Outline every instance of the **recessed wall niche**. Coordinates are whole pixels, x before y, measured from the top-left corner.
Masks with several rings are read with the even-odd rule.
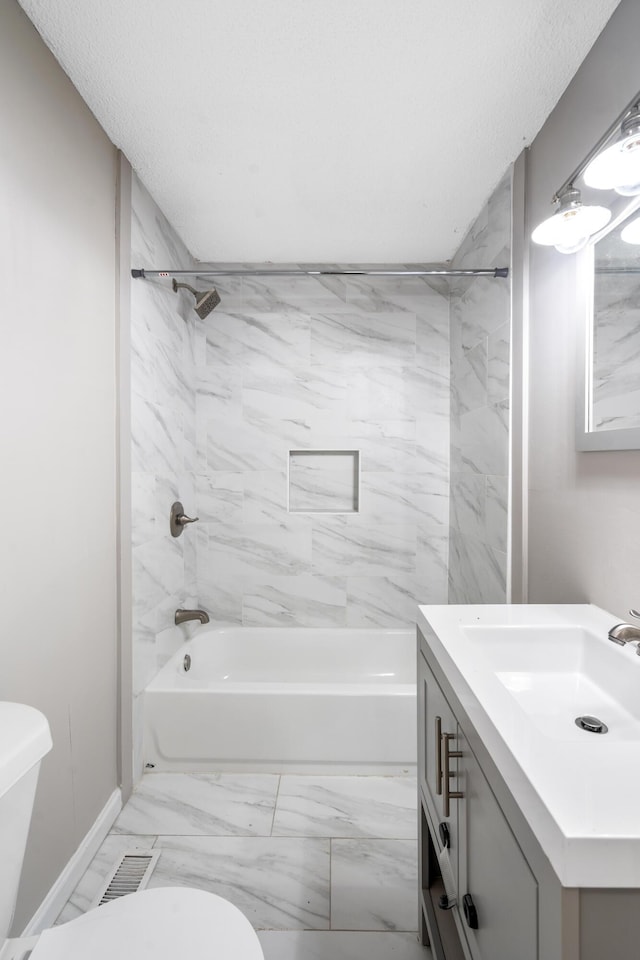
[[[359,511],[359,487],[360,455],[358,450],[290,450],[288,468],[288,508],[290,513],[355,513]]]

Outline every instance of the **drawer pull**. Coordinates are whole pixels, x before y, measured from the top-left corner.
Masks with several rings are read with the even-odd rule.
[[[457,750],[454,751],[449,749],[449,741],[456,738],[454,734],[446,733],[442,734],[443,748],[443,810],[445,818],[449,818],[450,814],[450,799],[462,799],[464,795],[461,791],[454,791],[450,790],[449,783],[450,779],[454,777],[455,773],[449,769],[449,760],[452,758],[458,758],[462,757],[462,752]]]
[[[435,716],[435,738],[436,760],[436,795],[442,795],[442,782],[443,778],[442,771],[442,722],[440,716]]]

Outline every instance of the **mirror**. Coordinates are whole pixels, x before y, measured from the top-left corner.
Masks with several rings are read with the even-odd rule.
[[[622,229],[640,216],[640,197],[635,199],[605,230],[594,236],[583,252],[578,273],[584,298],[582,312],[586,320],[582,345],[581,378],[577,408],[577,446],[579,450],[609,450],[640,449],[640,245],[628,243],[621,239]]]

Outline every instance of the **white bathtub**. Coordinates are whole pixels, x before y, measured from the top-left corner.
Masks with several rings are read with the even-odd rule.
[[[144,691],[144,760],[160,771],[207,771],[399,773],[412,770],[416,760],[416,724],[415,635],[412,630],[279,628],[246,628],[220,629],[204,627],[179,650]],[[192,659],[188,673],[183,666],[186,654]]]

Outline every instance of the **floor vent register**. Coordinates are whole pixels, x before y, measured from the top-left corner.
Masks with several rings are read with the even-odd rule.
[[[143,890],[147,885],[160,855],[160,851],[146,850],[137,850],[125,853],[119,858],[104,885],[93,902],[91,907],[97,907],[126,895]]]

